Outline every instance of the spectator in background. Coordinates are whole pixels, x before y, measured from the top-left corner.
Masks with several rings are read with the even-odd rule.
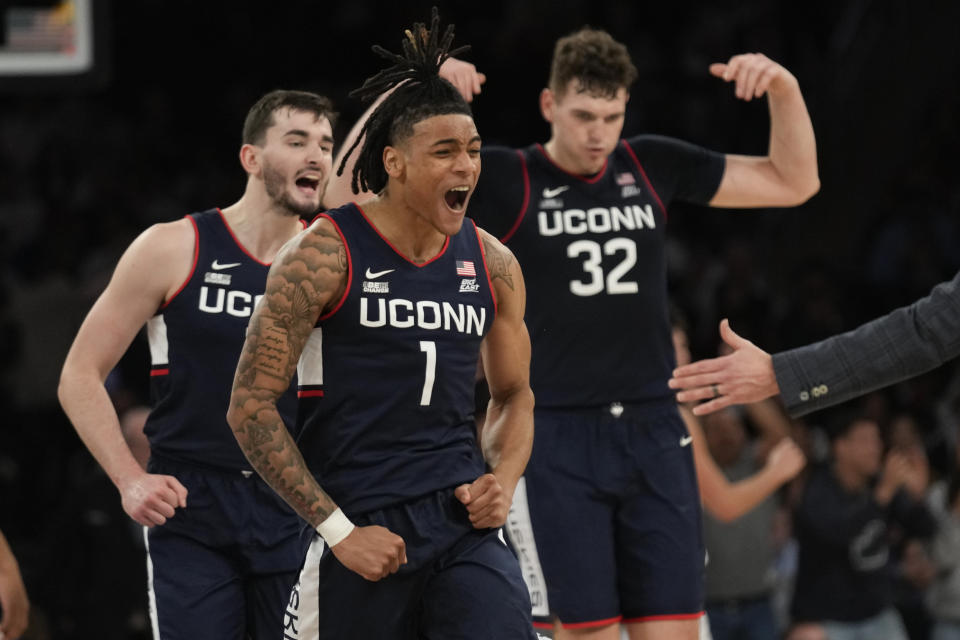
[[[705,584],[706,608],[714,640],[769,640],[779,636],[771,599],[774,582],[773,565],[776,553],[773,526],[779,505],[776,498],[769,492],[765,498],[749,511],[735,520],[725,521],[714,517],[708,505],[703,517],[704,539],[708,555]],[[739,411],[729,408],[703,419],[703,430],[710,453],[728,481],[733,483],[763,472],[782,474],[783,481],[793,476],[802,466],[803,457],[792,443],[799,456],[800,464],[779,457],[779,464],[766,464],[773,445],[786,437],[784,422],[759,422],[760,435],[752,441]],[[794,463],[787,467],[783,462]]]
[[[960,475],[954,474],[949,483],[944,507],[938,515],[938,530],[930,544],[930,554],[936,569],[935,579],[927,594],[927,605],[934,620],[931,640],[960,640]]]
[[[799,549],[798,569],[792,610],[794,621],[803,624],[820,624],[828,640],[906,640],[907,636],[901,617],[893,606],[893,583],[889,538],[890,526],[896,522],[908,535],[929,536],[935,531],[935,521],[922,501],[926,487],[925,476],[900,452],[892,451],[884,458],[879,426],[854,408],[845,407],[834,415],[828,430],[831,438],[831,461],[810,475],[796,515],[795,525]]]

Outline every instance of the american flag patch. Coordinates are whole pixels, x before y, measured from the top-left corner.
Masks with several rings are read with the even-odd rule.
[[[458,260],[456,263],[456,271],[457,275],[463,276],[474,277],[476,276],[476,272],[473,261],[462,261]]]
[[[617,185],[622,186],[635,184],[635,178],[633,174],[629,172],[625,172],[617,175],[615,179]]]

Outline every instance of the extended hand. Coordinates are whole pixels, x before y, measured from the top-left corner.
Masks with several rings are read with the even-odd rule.
[[[735,82],[735,96],[746,101],[763,96],[768,90],[773,93],[790,86],[797,87],[797,82],[794,76],[782,66],[759,53],[734,55],[727,63],[715,63],[710,65],[709,69],[711,74],[722,79],[727,82]]]
[[[348,536],[331,548],[334,555],[344,566],[370,581],[377,581],[397,571],[401,565],[407,562],[404,540],[384,527],[374,525],[354,528]]]
[[[124,510],[133,519],[140,524],[149,527],[163,524],[173,516],[177,507],[186,507],[187,490],[174,476],[143,473],[127,481],[121,482],[119,486]]]
[[[486,80],[485,74],[478,72],[475,65],[455,58],[448,58],[441,66],[439,72],[440,77],[449,81],[460,93],[467,102],[472,102],[474,95],[481,93],[481,86]]]
[[[709,401],[692,408],[695,415],[705,415],[735,404],[745,404],[759,401],[778,394],[779,390],[774,371],[771,356],[751,342],[739,336],[730,328],[728,320],[724,318],[719,325],[722,340],[734,350],[729,355],[695,362],[676,369],[668,383],[670,388],[683,390],[676,395],[679,402]]]
[[[506,493],[495,475],[489,473],[481,476],[472,483],[461,485],[455,489],[455,496],[466,506],[471,523],[477,529],[502,527],[505,523],[510,509],[512,497]]]

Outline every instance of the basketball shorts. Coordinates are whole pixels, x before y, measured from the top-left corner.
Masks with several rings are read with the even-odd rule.
[[[701,511],[690,438],[672,399],[641,405],[613,404],[598,408],[567,410],[536,409],[536,432],[532,455],[513,501],[508,530],[530,592],[538,627],[547,626],[554,615],[568,628],[597,627],[619,622],[698,618],[703,612],[704,549],[701,532]]]
[[[451,488],[396,506],[350,517],[358,526],[380,525],[404,538],[408,562],[398,572],[373,583],[341,565],[321,538],[308,529],[311,542],[299,580],[290,595],[283,631],[283,640],[368,640],[375,637],[396,640],[535,640],[529,600],[516,558],[506,546],[500,529],[473,529],[464,506],[455,499]]]
[[[147,548],[150,613],[155,639],[172,640],[203,638],[213,640],[278,639],[290,590],[295,582],[306,551],[300,535],[302,521],[256,473],[202,469],[153,459],[149,471],[175,476],[188,490],[187,507],[177,509],[176,514],[163,525],[144,530]]]

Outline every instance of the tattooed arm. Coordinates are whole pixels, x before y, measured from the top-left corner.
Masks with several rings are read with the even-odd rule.
[[[277,400],[289,387],[300,356],[321,312],[338,302],[345,293],[348,271],[345,246],[330,221],[321,219],[288,243],[276,258],[269,274],[264,297],[251,318],[234,381],[227,419],[245,455],[264,480],[308,522],[316,529],[331,517],[347,522],[335,503],[316,482],[277,411]],[[396,571],[406,559],[403,540],[383,527],[354,527],[343,540],[327,540],[333,552],[344,565],[369,580],[377,580]]]
[[[499,527],[505,523],[516,485],[524,470],[532,448],[534,397],[529,385],[530,341],[523,319],[525,306],[525,286],[518,263],[510,251],[489,234],[480,230],[486,260],[498,305],[498,313],[481,347],[483,364],[491,395],[486,421],[480,436],[482,449],[492,472],[479,478],[471,484],[458,487],[457,496],[467,507],[471,521],[476,528]]]

